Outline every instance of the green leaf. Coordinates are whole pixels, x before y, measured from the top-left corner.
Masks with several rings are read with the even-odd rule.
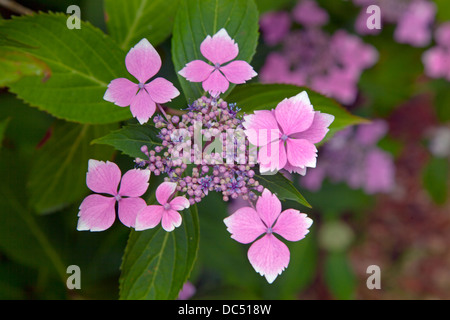
[[[356,287],[356,278],[353,270],[351,266],[350,262],[345,253],[339,252],[332,252],[334,253],[329,253],[325,260],[325,280],[328,287],[331,293],[336,299],[343,300],[347,300],[354,299],[355,295]]]
[[[147,38],[152,45],[156,46],[166,39],[172,32],[175,15],[179,5],[179,0],[129,0],[125,1],[109,0],[104,1],[107,28],[111,36],[119,45],[124,50],[128,50],[143,38]]]
[[[146,125],[128,125],[116,131],[114,131],[105,136],[93,140],[92,143],[109,145],[129,156],[133,158],[141,158],[145,156],[140,150],[143,145],[147,145],[150,151],[154,145],[161,145],[159,137],[157,139],[158,130],[154,126]]]
[[[161,300],[170,299],[176,299],[183,285],[187,281],[197,256],[199,241],[199,225],[197,208],[195,205],[182,212],[183,221],[181,226],[170,232],[166,232],[160,225],[152,229],[141,231],[131,231],[121,268],[122,272],[120,279],[120,299],[128,299],[132,300],[143,299]]]
[[[397,43],[391,40],[392,34],[371,37],[370,40],[379,52],[379,58],[377,64],[373,67],[363,72],[360,79],[359,84],[360,89],[363,100],[367,101],[367,107],[375,112],[373,116],[386,117],[398,106],[403,102],[407,101],[418,91],[417,86],[417,78],[423,74],[423,65],[420,63],[422,51],[416,49],[408,45]],[[401,56],[397,52],[402,52]]]
[[[426,166],[424,170],[423,177],[423,184],[428,193],[436,204],[442,205],[446,203],[448,197],[449,191],[449,176],[450,172],[449,167],[449,160],[445,158],[441,158],[433,157]]]
[[[273,175],[255,175],[255,179],[260,182],[260,184],[271,191],[271,192],[276,194],[280,200],[292,200],[296,202],[309,208],[313,208],[303,196],[297,189],[291,181],[278,172]]]
[[[172,40],[172,57],[176,73],[179,71],[189,62],[195,60],[206,60],[200,52],[200,45],[207,35],[213,35],[222,28],[225,28],[232,39],[234,39],[239,46],[239,53],[236,59],[250,62],[255,52],[258,39],[258,13],[257,8],[253,0],[182,0],[175,21]],[[201,84],[187,81],[185,78],[177,75],[187,101],[193,101],[205,94]],[[225,97],[235,86],[230,83],[230,89],[221,97]]]
[[[450,101],[450,83],[443,79],[435,79],[429,82],[430,88],[434,94],[433,105],[435,109],[436,114],[438,118],[441,123],[445,123],[450,121],[450,107],[449,109]]]
[[[25,184],[27,173],[27,162],[20,158],[17,154],[13,154],[10,150],[4,148],[0,150],[0,197],[3,201],[0,201],[0,246],[1,252],[5,254],[11,259],[19,263],[30,267],[42,269],[49,269],[58,277],[65,282],[66,276],[66,266],[51,240],[40,222],[26,205],[27,201],[27,195],[25,191]]]
[[[51,74],[49,67],[46,64],[29,54],[16,51],[12,49],[2,48],[0,46],[0,67],[2,71],[0,75],[0,87],[5,86],[9,83],[14,82],[25,76],[38,76],[45,79]]]
[[[241,113],[250,113],[255,110],[266,109],[273,109],[285,98],[289,98],[294,96],[303,91],[307,92],[310,100],[315,110],[330,114],[336,117],[330,127],[330,131],[327,136],[328,138],[338,131],[343,129],[348,126],[360,123],[367,122],[367,120],[351,114],[345,109],[332,99],[324,96],[308,88],[293,85],[279,84],[245,84],[239,86],[231,93],[227,99],[228,103],[237,103],[237,107],[241,108]]]
[[[125,53],[117,46],[113,40],[88,23],[82,22],[81,29],[67,29],[66,24],[67,16],[62,14],[46,14],[42,13],[31,16],[27,16],[1,21],[0,26],[0,38],[10,44],[16,42],[27,43],[23,46],[14,46],[15,50],[28,54],[34,58],[44,62],[51,70],[50,78],[43,82],[40,76],[25,77],[18,81],[9,85],[10,91],[16,94],[24,101],[59,118],[79,122],[93,124],[110,123],[132,118],[129,108],[121,108],[102,99],[110,81],[116,78],[128,76],[124,61]]]
[[[111,158],[113,151],[112,149],[104,146],[89,146],[90,142],[95,138],[103,135],[110,131],[114,127],[111,125],[84,125],[69,123],[58,123],[53,130],[49,140],[45,142],[42,148],[38,149],[33,157],[33,163],[28,185],[28,189],[30,193],[30,204],[39,214],[51,213],[79,199],[88,191],[85,182],[88,159],[107,160]]]
[[[5,130],[6,132],[6,126],[7,128],[9,121],[10,123],[11,118],[5,118],[7,119],[0,120],[0,148],[1,148],[4,136]]]

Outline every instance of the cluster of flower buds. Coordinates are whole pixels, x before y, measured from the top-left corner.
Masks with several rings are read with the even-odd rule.
[[[211,191],[220,192],[224,201],[241,197],[245,200],[254,199],[262,192],[263,188],[255,178],[255,173],[253,169],[256,164],[256,152],[253,152],[245,136],[242,117],[238,116],[239,109],[234,104],[230,104],[219,98],[209,98],[204,96],[190,104],[185,113],[181,117],[176,115],[155,116],[153,120],[156,128],[160,129],[159,137],[162,143],[151,150],[145,145],[140,149],[148,158],[135,160],[139,167],[148,169],[155,175],[165,174],[165,180],[169,182],[177,182],[177,191],[185,194],[191,204],[198,203]]]

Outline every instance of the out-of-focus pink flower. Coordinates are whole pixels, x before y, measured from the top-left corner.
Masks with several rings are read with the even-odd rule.
[[[274,110],[265,110],[255,111],[254,114],[245,116],[243,125],[249,142],[256,146],[260,147],[258,155],[258,161],[261,172],[271,172],[284,169],[290,172],[295,172],[304,175],[307,167],[315,167],[317,154],[317,150],[314,144],[320,142],[325,136],[328,131],[328,127],[334,120],[334,116],[315,111],[305,90],[297,95],[288,99],[287,98],[280,102]]]
[[[128,227],[134,227],[137,213],[146,206],[146,202],[140,197],[145,193],[149,185],[150,171],[146,170],[133,169],[128,171],[121,178],[121,172],[118,166],[114,162],[106,162],[89,159],[88,172],[86,178],[86,182],[89,189],[97,193],[108,194],[113,196],[108,197],[98,194],[93,194],[86,197],[80,205],[79,217],[77,230],[103,231],[109,228],[115,220],[116,213],[115,204],[118,203],[118,215],[121,222]],[[120,187],[118,191],[119,183]]]
[[[224,219],[224,222],[233,239],[241,243],[246,244],[253,243],[250,247],[248,253],[248,258],[255,271],[264,276],[269,283],[272,283],[276,278],[288,266],[290,258],[290,253],[288,247],[274,235],[277,234],[289,241],[298,241],[304,238],[313,222],[307,215],[299,212],[298,210],[290,209],[282,211],[281,201],[266,188],[257,201],[255,209],[250,207],[242,207],[230,216]]]
[[[112,80],[108,86],[103,98],[107,101],[112,102],[121,107],[130,106],[130,110],[133,116],[142,124],[148,121],[154,113],[156,109],[156,103],[165,103],[170,101],[174,98],[179,95],[179,91],[175,88],[171,82],[161,77],[156,78],[147,84],[146,82],[151,78],[160,70],[162,62],[160,56],[148,40],[144,38],[127,53],[125,61],[126,67],[129,73],[133,75],[139,82],[138,85],[125,78],[120,78]]]
[[[188,63],[179,73],[189,81],[194,82],[202,82],[202,88],[213,96],[217,96],[222,93],[228,90],[230,82],[236,84],[240,84],[244,83],[257,75],[251,66],[246,61],[240,60],[230,61],[236,58],[239,52],[238,45],[228,34],[226,30],[222,28],[212,37],[208,35],[205,40],[201,43],[200,50],[203,56],[214,64],[211,65],[202,60],[195,60]]]
[[[327,12],[318,5],[316,1],[312,0],[301,0],[296,5],[293,10],[293,17],[295,21],[301,24],[306,27],[319,27],[325,25],[328,21],[329,17]]]
[[[178,296],[178,300],[187,300],[191,298],[196,292],[196,288],[195,287],[191,282],[187,281],[183,286]]]
[[[377,120],[370,124],[359,125],[356,130],[349,128],[338,133],[321,148],[321,157],[316,168],[310,169],[305,177],[301,178],[300,183],[306,188],[312,191],[316,191],[320,189],[323,181],[328,177],[333,183],[342,182],[346,182],[348,186],[354,189],[362,188],[367,194],[372,194],[392,191],[395,185],[395,167],[393,157],[388,153],[377,147],[378,141],[388,132],[387,124],[381,120]]]
[[[425,72],[429,77],[436,78],[444,78],[450,81],[450,21],[439,26],[435,33],[436,45],[423,53],[422,60],[425,68]]]
[[[264,83],[284,83],[302,86],[308,86],[321,93],[336,99],[342,103],[349,104],[354,103],[358,91],[357,85],[362,72],[376,63],[378,59],[378,53],[372,46],[364,43],[359,37],[350,34],[343,30],[339,30],[330,36],[320,29],[314,28],[308,28],[304,30],[293,31],[284,39],[282,51],[269,54],[260,73],[260,80]]]
[[[412,2],[404,14],[400,19],[394,34],[394,39],[400,43],[405,43],[417,47],[422,47],[428,45],[431,41],[432,36],[431,25],[434,20],[436,12],[436,5],[431,2],[423,0],[417,0]]]
[[[283,39],[288,33],[291,26],[291,20],[288,12],[282,11],[272,12],[268,12],[262,15],[260,19],[260,26],[264,40],[268,46],[272,46],[280,43]]]
[[[147,206],[140,211],[136,218],[135,230],[140,231],[156,227],[160,222],[164,230],[169,232],[180,226],[182,222],[182,218],[178,211],[180,211],[189,208],[190,204],[186,198],[181,196],[171,199],[176,191],[177,184],[170,182],[164,182],[156,189],[156,198],[160,205],[151,205]]]

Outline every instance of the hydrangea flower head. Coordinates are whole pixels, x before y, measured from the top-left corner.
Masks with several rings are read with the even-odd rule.
[[[156,198],[160,205],[151,205],[147,206],[141,211],[139,213],[136,219],[135,229],[138,231],[147,230],[145,229],[153,228],[161,222],[163,229],[169,232],[180,226],[182,222],[182,218],[178,211],[180,211],[189,208],[190,204],[186,198],[181,196],[171,199],[176,191],[177,184],[172,182],[164,182],[156,189]]]
[[[171,82],[161,77],[156,78],[147,84],[146,82],[151,78],[160,70],[162,62],[158,53],[148,40],[144,38],[130,50],[126,56],[125,62],[128,72],[134,76],[139,82],[138,85],[125,78],[119,78],[111,81],[105,93],[104,98],[107,101],[112,102],[121,107],[130,106],[131,113],[142,124],[148,121],[154,113],[156,109],[156,104],[169,102],[180,94]]]
[[[239,52],[238,44],[229,36],[226,30],[222,28],[213,36],[208,35],[201,44],[200,49],[203,56],[210,61],[213,65],[209,64],[202,60],[195,60],[188,63],[179,73],[183,77],[192,82],[202,82],[203,89],[215,97],[224,92],[229,88],[229,83],[240,84],[244,83],[257,75],[251,66],[245,61],[240,60],[230,61],[236,58]]]
[[[118,166],[114,163],[109,161],[105,162],[90,159],[89,162],[86,182],[89,189],[99,194],[94,194],[87,196],[80,205],[79,218],[77,229],[80,231],[84,230],[97,231],[103,231],[109,228],[115,220],[116,213],[115,204],[118,203],[118,215],[121,222],[128,227],[134,227],[137,212],[146,206],[146,202],[140,197],[145,193],[149,185],[150,171],[146,170],[133,169],[128,171],[121,178],[121,172]],[[100,194],[108,194],[113,196],[111,197],[104,196]],[[120,187],[118,191],[119,183]]]
[[[274,110],[265,110],[255,111],[254,114],[245,116],[244,121],[245,132],[249,140],[253,145],[261,147],[258,156],[261,172],[266,172],[284,169],[290,172],[295,172],[304,175],[307,167],[316,167],[317,149],[314,144],[320,142],[325,136],[328,131],[328,127],[334,120],[334,116],[328,114],[324,114],[318,111],[314,111],[306,91],[304,91],[293,97],[287,98],[280,102]]]
[[[324,145],[321,151],[321,158],[316,168],[310,171],[305,177],[301,178],[301,184],[308,189],[312,191],[316,191],[320,189],[325,178],[329,178],[333,183],[344,182],[352,189],[362,189],[368,194],[372,194],[392,191],[395,186],[395,167],[394,160],[391,154],[381,149],[377,145],[378,141],[385,136],[388,131],[387,123],[382,120],[376,120],[369,124],[360,125],[355,128],[349,128],[338,133],[329,141]]]
[[[290,253],[288,248],[275,234],[280,236],[289,241],[298,241],[304,238],[313,222],[307,215],[299,212],[298,210],[290,209],[283,211],[280,200],[268,190],[264,189],[262,196],[258,198],[255,208],[249,207],[243,207],[239,209],[233,214],[225,219],[224,222],[233,239],[241,243],[246,244],[253,243],[250,247],[248,253],[248,258],[255,271],[264,276],[269,283],[273,282],[280,273],[288,266],[290,258]]]

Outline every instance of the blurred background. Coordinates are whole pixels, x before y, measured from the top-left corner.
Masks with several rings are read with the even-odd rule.
[[[450,2],[446,0],[360,0],[346,1],[304,0],[256,0],[260,13],[260,41],[252,64],[260,76],[255,81],[267,83],[287,83],[306,86],[335,99],[352,113],[371,120],[371,123],[350,128],[333,136],[320,146],[317,168],[310,170],[305,177],[288,175],[314,209],[309,209],[294,203],[286,203],[286,207],[297,208],[314,219],[310,234],[302,241],[288,244],[292,255],[289,267],[271,286],[254,271],[247,258],[248,247],[231,240],[222,220],[240,206],[239,200],[228,204],[213,193],[199,204],[201,235],[198,259],[189,282],[190,290],[183,298],[198,299],[450,299],[450,205],[449,200],[450,122]],[[88,146],[91,140],[108,132],[95,132],[79,135],[79,126],[56,119],[36,108],[28,106],[5,88],[0,88],[0,172],[2,188],[0,203],[0,299],[117,299],[121,260],[129,232],[125,226],[117,223],[105,233],[76,232],[78,205],[89,192],[85,185],[86,157],[105,160],[112,159],[124,170],[132,165],[131,159],[107,146]],[[75,4],[81,8],[81,18],[107,33],[102,1],[48,0],[18,1],[23,7],[9,6],[10,1],[0,1],[0,13],[4,20],[31,11],[66,12],[67,6]],[[158,48],[164,60],[163,77],[177,81],[170,60],[170,38]],[[68,290],[66,267],[77,264],[81,269],[81,290]],[[367,287],[368,266],[379,266],[381,289],[371,289]],[[52,194],[61,188],[69,191],[65,203],[52,203]],[[69,159],[66,150],[68,145],[74,152]],[[377,27],[377,7],[381,24]]]

